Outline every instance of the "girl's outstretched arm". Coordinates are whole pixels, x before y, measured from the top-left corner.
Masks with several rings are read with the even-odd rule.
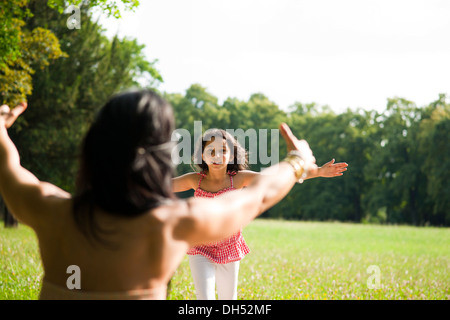
[[[335,159],[332,159],[332,160],[324,164],[323,166],[319,167],[316,173],[308,172],[308,174],[305,178],[305,179],[309,179],[319,177],[325,177],[329,178],[331,177],[342,176],[343,172],[347,170],[348,164],[344,162],[339,163],[335,163]]]
[[[33,174],[21,166],[20,161],[19,154],[16,147],[9,137],[7,130],[15,121],[21,113],[25,111],[27,107],[27,103],[23,103],[12,110],[6,105],[0,106],[0,192],[8,208],[19,221],[33,227],[38,227],[43,220],[42,217],[51,213],[52,206],[56,201],[60,201],[71,197],[70,194],[49,183],[39,181]]]
[[[196,188],[197,186],[198,178],[198,174],[194,172],[190,173],[188,173],[172,179],[172,191],[175,192],[181,192]]]
[[[348,164],[344,162],[339,163],[335,163],[335,158],[326,163],[321,167],[318,167],[317,171],[314,172],[310,170],[304,180],[313,178],[322,177],[328,177],[326,178],[341,176],[343,175],[343,172],[347,170]],[[243,187],[250,185],[253,179],[260,175],[260,172],[257,172],[248,170],[244,170],[239,173],[243,176]]]

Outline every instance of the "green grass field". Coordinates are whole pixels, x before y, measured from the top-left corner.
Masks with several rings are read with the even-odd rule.
[[[243,300],[274,299],[312,299],[316,300],[347,299],[403,299],[450,300],[450,228],[419,228],[403,226],[389,226],[331,223],[297,222],[260,219],[253,222],[244,231],[244,236],[252,252],[241,261],[239,279],[238,298]],[[0,244],[1,259],[0,264],[0,299],[37,299],[42,277],[42,269],[35,235],[29,228],[22,226],[16,229],[5,229],[1,225],[0,230],[1,239]],[[173,276],[169,299],[195,299],[187,256]],[[374,279],[375,275],[366,271],[371,264],[379,267],[379,289],[370,289],[367,284],[375,284]]]

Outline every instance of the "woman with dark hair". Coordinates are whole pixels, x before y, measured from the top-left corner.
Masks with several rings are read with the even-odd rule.
[[[200,137],[195,146],[193,158],[195,172],[182,175],[173,179],[173,192],[180,192],[195,188],[194,197],[201,198],[214,198],[228,192],[243,188],[251,184],[252,180],[261,173],[249,170],[248,155],[245,149],[232,134],[222,129],[213,128],[208,130]],[[216,294],[220,300],[237,300],[238,277],[240,262],[250,251],[245,241],[241,229],[229,237],[221,240],[196,246],[188,250],[190,268],[195,288],[197,300],[215,300]],[[314,172],[304,176],[304,180],[319,177],[332,177],[341,176],[346,169],[347,163],[334,163],[334,158]]]
[[[171,136],[174,129],[174,119],[170,105],[152,91],[145,90],[120,94],[110,99],[100,111],[83,141],[75,197],[51,184],[40,181],[31,173],[20,165],[19,153],[8,135],[7,130],[27,107],[25,102],[11,110],[4,104],[0,109],[0,192],[10,210],[19,221],[31,227],[37,234],[44,272],[40,299],[166,299],[167,284],[189,248],[204,243],[220,240],[230,236],[283,198],[307,170],[316,171],[315,160],[306,141],[298,141],[285,123],[280,126],[281,132],[287,143],[289,154],[285,160],[264,170],[266,174],[256,177],[247,188],[224,194],[213,199],[204,198],[176,199],[172,189],[174,164],[171,160],[172,143]],[[78,286],[70,285],[74,278]]]

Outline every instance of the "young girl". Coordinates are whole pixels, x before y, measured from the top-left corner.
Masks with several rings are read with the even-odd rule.
[[[195,147],[194,156],[200,172],[188,173],[173,179],[173,192],[180,192],[195,188],[194,197],[200,197],[213,198],[227,192],[248,186],[255,177],[261,173],[248,170],[248,157],[246,151],[231,134],[221,129],[210,129],[200,138]],[[189,262],[196,292],[197,300],[215,300],[215,286],[217,285],[218,299],[223,300],[237,300],[237,289],[239,265],[240,260],[251,251],[245,242],[241,230],[227,239],[194,247],[188,250]],[[317,177],[333,177],[342,175],[346,169],[347,163],[334,163],[334,159],[317,169],[317,174],[306,176],[305,179]]]

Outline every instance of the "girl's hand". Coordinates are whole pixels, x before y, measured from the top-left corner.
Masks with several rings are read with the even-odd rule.
[[[3,126],[3,124],[6,128],[10,128],[19,116],[26,110],[27,106],[27,102],[22,102],[22,103],[15,107],[14,109],[10,110],[9,106],[3,104],[0,108],[0,125]]]
[[[332,160],[324,164],[322,167],[318,168],[318,176],[323,177],[331,177],[342,176],[343,172],[347,170],[348,164],[344,162],[340,163],[334,163],[336,159],[332,159]]]

